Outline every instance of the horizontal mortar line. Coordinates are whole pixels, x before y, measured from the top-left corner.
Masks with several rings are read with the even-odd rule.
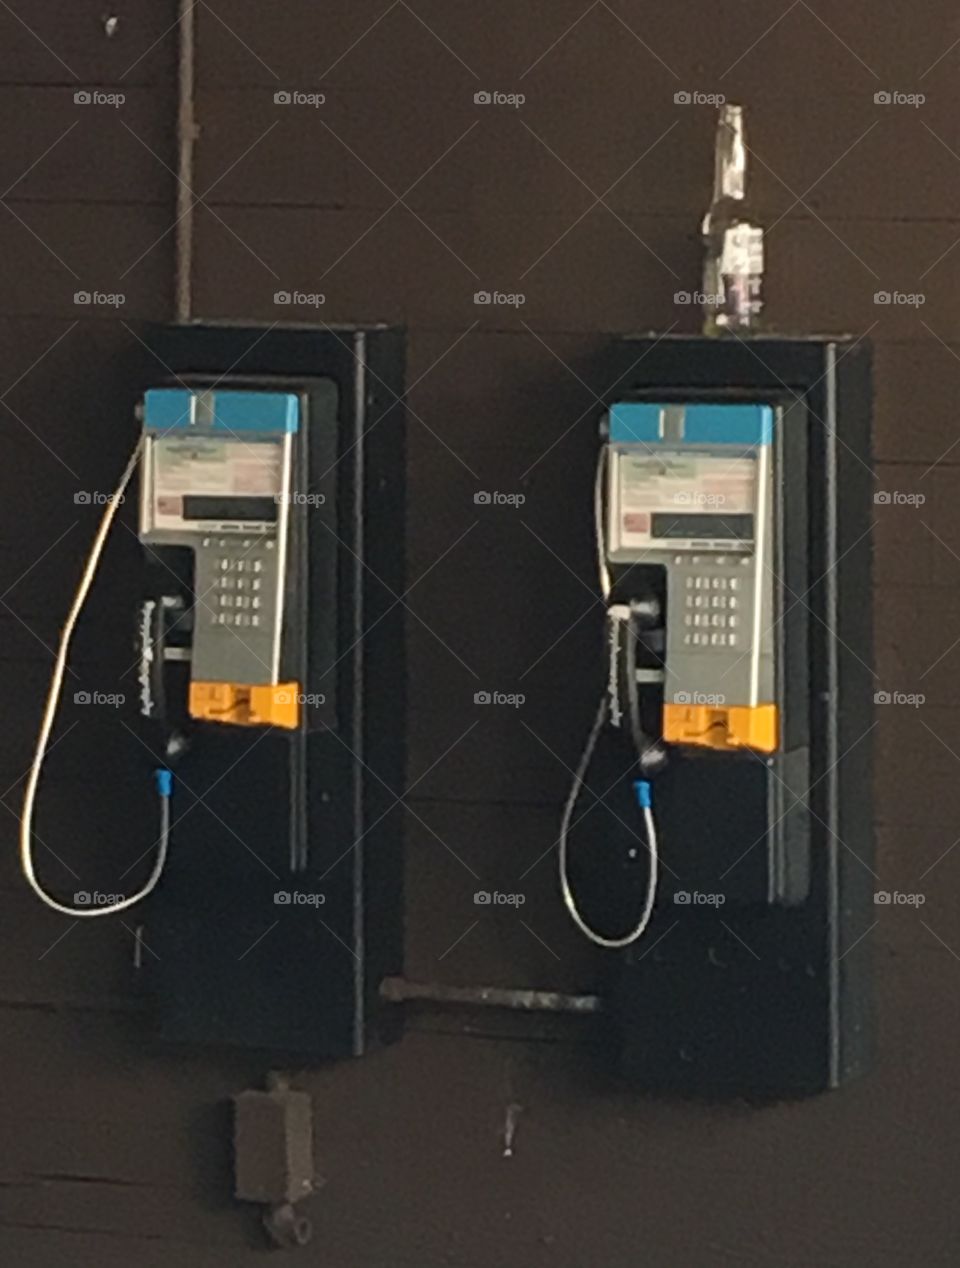
[[[100,1175],[94,1174],[88,1175],[65,1172],[23,1170],[0,1175],[0,1187],[24,1189],[50,1185],[52,1194],[57,1191],[57,1187],[96,1186],[106,1189],[114,1188],[125,1191],[148,1192],[172,1196],[198,1198],[206,1194],[208,1190],[206,1186],[178,1184],[171,1180],[164,1182],[156,1180],[132,1178],[106,1174]],[[21,1122],[38,1120],[21,1119]]]
[[[568,1017],[566,1026],[551,1018],[557,1033],[549,1033],[542,1015],[515,1014],[501,1018],[505,1028],[512,1021],[517,1027],[516,1031],[494,1029],[492,1020],[487,1016],[489,1009],[471,1010],[467,1007],[458,1007],[455,1011],[460,1017],[452,1015],[454,1010],[417,1001],[417,1011],[407,1013],[406,1030],[441,1037],[501,1043],[545,1043],[570,1049],[599,1046],[603,1041],[596,1033],[595,1018],[593,1027],[583,1025],[584,1017]],[[463,1013],[471,1013],[471,1025],[468,1030],[463,1027]],[[525,1018],[527,1030],[523,1031],[520,1017]],[[472,1019],[476,1016],[483,1017],[483,1023]],[[533,1028],[535,1023],[544,1028],[539,1031]],[[569,1033],[561,1033],[562,1029],[567,1029]]]
[[[95,316],[85,306],[70,312],[52,308],[46,311],[8,308],[0,317],[0,327],[4,321],[39,321],[68,324],[73,321],[82,322],[87,330],[93,322],[105,326],[125,318],[141,324],[169,323],[169,312],[167,307],[153,315],[125,306],[120,318],[105,313]],[[547,326],[533,314],[527,313],[542,336],[594,341],[609,339],[655,339],[663,332],[656,330],[608,330],[595,325],[576,328]],[[403,326],[409,336],[428,334],[463,335],[465,326],[476,320],[476,310],[471,306],[460,321],[444,325],[413,325],[402,313],[392,317],[377,317],[390,328]],[[204,311],[199,306],[194,321],[210,324],[227,323],[254,328],[271,322],[271,313],[245,309],[234,314]],[[941,348],[955,346],[960,357],[960,339],[938,341],[930,337],[923,340],[890,339],[878,337],[875,330],[870,339],[874,348],[888,348],[893,346],[936,347]],[[517,337],[529,341],[529,332],[522,327],[488,327],[471,331],[467,338],[480,334]],[[850,329],[840,332],[805,333],[801,338],[833,341],[856,340],[858,333]],[[292,308],[286,322],[280,321],[280,329],[289,324],[300,328],[311,325],[308,313]],[[339,316],[322,319],[327,326],[364,324],[359,318],[342,312]],[[790,340],[798,335],[771,330],[766,337],[773,340]],[[675,330],[671,334],[694,338],[703,337],[699,330]],[[778,382],[772,382],[769,390],[779,393],[785,391]],[[302,266],[306,270],[312,267],[306,260]],[[75,289],[80,284],[74,283],[66,289]],[[597,411],[603,407],[598,399]]]
[[[77,658],[71,658],[71,664],[108,675],[117,670],[110,653],[92,651],[92,640],[111,628],[111,622],[105,618],[91,621],[78,643],[81,650]],[[58,624],[62,627],[62,614],[58,607],[54,615],[48,610],[42,613],[31,610],[17,610],[11,602],[9,611],[0,607],[0,621],[31,621],[43,628],[46,622],[52,627]],[[5,651],[0,652],[0,665],[25,666],[50,663],[55,659],[53,651],[43,658],[32,650],[12,655]],[[133,612],[138,596],[135,590],[136,580],[131,578],[130,598]],[[120,646],[123,640],[119,638],[114,646]],[[57,571],[69,571],[69,566]],[[124,596],[113,595],[115,600]]]
[[[141,1013],[147,1011],[147,1004],[134,998],[127,999],[119,996],[105,996],[101,999],[79,1000],[65,997],[53,999],[39,997],[33,1000],[27,999],[7,999],[0,996],[0,1012],[47,1013],[58,1017],[66,1012],[73,1013],[88,1014],[92,1016]]]
[[[100,82],[91,80],[53,81],[0,81],[0,94],[5,90],[49,90],[53,92],[92,90],[116,91],[125,92],[131,90],[139,93],[154,92],[165,97],[171,108],[175,108],[175,95],[171,93],[169,80],[165,77],[157,80],[134,81],[122,80],[111,82]]]
[[[43,1233],[102,1239],[110,1239],[124,1243],[159,1243],[172,1247],[182,1247],[197,1251],[219,1251],[228,1256],[236,1249],[235,1244],[222,1237],[213,1243],[209,1238],[174,1236],[167,1232],[139,1233],[95,1223],[88,1225],[61,1223],[52,1220],[42,1223],[25,1220],[7,1219],[0,1217],[0,1228]]]
[[[939,458],[935,457],[927,459],[899,458],[883,458],[874,453],[872,460],[874,467],[909,469],[917,468],[923,471],[930,471],[932,462],[933,469],[948,468],[955,466],[960,466],[960,458],[950,459],[946,457]]]
[[[607,339],[650,339],[662,337],[662,331],[654,329],[608,329],[598,325],[578,327],[550,326],[537,321],[538,333],[577,341]],[[86,319],[104,324],[120,323],[128,314],[93,316],[86,307],[67,316],[55,311],[9,310],[0,314],[0,326],[5,322],[37,321],[52,325]],[[388,327],[403,326],[409,335],[463,335],[464,329],[475,317],[477,310],[472,304],[460,322],[411,322],[406,315],[383,319]],[[954,347],[960,352],[960,332],[955,340],[945,338],[938,340],[930,335],[915,338],[893,337],[878,338],[875,332],[870,339],[875,347],[914,349],[933,347],[944,349]],[[245,310],[239,315],[199,311],[194,320],[208,324],[225,323],[248,327],[269,324],[270,315]],[[862,335],[852,328],[841,331],[812,332],[768,331],[764,337],[771,340],[790,339],[834,341],[855,340]],[[464,339],[485,336],[509,336],[527,342],[531,336],[523,327],[481,325],[470,331]],[[169,313],[165,310],[156,317],[134,316],[143,325],[168,321]],[[669,337],[703,338],[702,332],[696,329],[684,330],[675,329]],[[364,324],[357,319],[332,318],[324,323],[335,328],[339,322],[347,325]],[[300,326],[312,324],[304,320],[309,314],[292,309],[301,316],[293,325]],[[772,390],[781,391],[780,385],[774,384]],[[313,267],[306,261],[303,268]]]
[[[169,199],[159,198],[137,198],[119,199],[92,197],[80,197],[69,199],[28,195],[21,197],[5,199],[6,204],[35,207],[114,207],[126,209],[145,207],[154,207],[166,210],[170,208]],[[169,187],[173,188],[172,180]]]
[[[898,595],[905,592],[919,596],[929,594],[931,598],[935,596],[956,595],[956,584],[948,581],[938,582],[915,582],[899,578],[899,568],[878,566],[875,559],[874,564],[875,581],[880,585],[895,585]],[[887,599],[878,596],[874,604],[875,615],[881,605],[898,604],[898,600],[895,596]],[[905,615],[909,615],[909,611],[904,604],[903,609]],[[875,642],[880,642],[875,631]]]
[[[173,101],[167,77],[159,78],[102,80],[92,79],[54,80],[0,80],[0,90],[75,91],[87,89],[154,91],[165,94]],[[367,92],[364,76],[337,83],[336,79],[311,78],[309,70],[285,77],[284,88],[300,92],[322,92],[330,94],[329,107],[362,100]],[[209,81],[198,87],[197,98],[202,105],[216,98],[246,99],[273,95],[279,89],[275,80],[245,82]],[[478,113],[476,105],[460,100],[455,106],[448,97],[436,100],[437,107],[450,107],[450,117],[455,121],[471,121]],[[943,94],[940,112],[930,110],[925,103],[924,116],[948,127],[954,119],[948,107],[946,92]],[[789,114],[787,107],[807,107],[808,97],[798,93],[794,96],[778,96],[772,99],[781,109],[785,120]],[[831,95],[825,98],[835,109],[846,105],[863,106],[862,95]],[[560,97],[558,89],[551,94],[538,98],[536,102],[546,108]],[[764,109],[764,102],[755,99],[756,109]],[[467,89],[469,81],[464,80],[463,91]],[[432,104],[424,97],[419,101]]]
[[[896,836],[909,832],[915,836],[919,832],[930,834],[941,832],[945,849],[951,842],[945,838],[955,839],[956,823],[946,824],[934,824],[908,822],[901,822],[876,823],[874,827],[875,833],[882,833],[885,837]],[[881,852],[879,863],[883,868],[887,868],[888,858]],[[913,863],[918,863],[915,847],[912,847],[910,856]],[[926,883],[917,881],[915,874],[911,877],[910,884],[916,884]],[[937,866],[940,860],[934,860],[933,866]],[[944,871],[949,866],[944,859]]]
[[[107,325],[112,322],[122,325],[123,318],[143,326],[157,324],[170,324],[170,311],[167,305],[154,316],[146,316],[141,310],[133,311],[124,305],[121,317],[94,316],[87,305],[76,307],[76,315],[63,316],[52,311],[45,313],[32,310],[19,310],[9,309],[0,319],[0,324],[5,319],[20,322],[30,320],[63,322],[68,325],[72,323],[82,324],[88,331],[93,323]],[[70,279],[65,285],[66,289],[78,289],[83,285]],[[197,318],[214,323],[218,318]],[[11,417],[12,422],[16,427],[16,420]],[[164,276],[164,288],[168,282]],[[0,424],[4,420],[0,412]],[[51,426],[55,425],[51,420]]]
[[[472,798],[438,795],[411,795],[402,799],[408,804],[426,807],[430,805],[444,806],[485,807],[500,807],[507,810],[520,810],[557,811],[561,800],[565,793],[560,792],[555,799],[536,800],[492,798]]]
[[[375,202],[340,201],[331,203],[276,200],[261,200],[203,199],[207,207],[227,210],[316,212],[375,213],[403,205],[390,198]],[[875,217],[824,212],[817,215],[785,215],[784,220],[807,224],[891,225],[906,228],[928,225],[960,226],[960,217],[935,217],[907,216]],[[168,206],[156,200],[76,198],[49,198],[38,196],[19,195],[3,200],[12,206],[45,206],[56,207],[85,206]],[[702,207],[662,211],[639,210],[616,203],[610,203],[618,214],[645,221],[660,221],[682,225],[688,230],[702,216]],[[539,212],[521,211],[493,211],[484,214],[486,223],[501,223],[517,220],[538,224],[564,214],[574,214],[581,208],[577,205]],[[445,206],[435,200],[410,200],[408,206],[421,213],[449,217],[462,217],[466,223],[475,221],[476,202]],[[758,212],[761,217],[779,215],[778,208]],[[176,183],[171,176],[169,184],[173,189]]]
[[[891,216],[887,217],[848,214],[836,215],[818,210],[818,215],[785,213],[783,220],[805,223],[891,225],[911,227],[921,224],[960,226],[960,217]],[[704,213],[702,204],[665,211],[633,208],[614,201],[609,205],[619,214],[641,220],[683,224],[689,231],[692,222],[695,228]],[[515,212],[504,210],[483,212],[485,223],[493,223],[521,220],[537,223],[576,213],[581,205],[561,205],[554,202],[552,208],[541,211],[519,210]],[[210,207],[258,210],[325,210],[325,205],[298,201],[272,200],[268,201],[221,199],[205,200]],[[461,216],[466,220],[476,219],[476,199],[461,206],[444,206],[436,200],[407,200],[409,206],[417,210],[443,216]],[[341,210],[377,212],[403,205],[386,196],[382,201],[373,203],[351,201],[344,204]],[[761,208],[755,212],[761,220],[781,214],[779,208],[772,207],[765,210]],[[601,204],[593,204],[599,210]]]

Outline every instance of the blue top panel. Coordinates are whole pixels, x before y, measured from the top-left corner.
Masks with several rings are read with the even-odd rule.
[[[611,405],[609,413],[609,432],[611,441],[619,443],[639,442],[644,444],[661,440],[660,427],[661,404],[627,403],[622,402]]]
[[[144,426],[150,431],[194,428],[238,433],[288,433],[298,431],[300,406],[299,397],[293,393],[236,390],[201,392],[178,388],[148,389],[144,399]]]
[[[773,409],[769,406],[752,404],[730,405],[688,405],[685,412],[684,439],[686,443],[720,443],[744,445],[769,445],[773,438]]]
[[[661,431],[661,415],[667,403],[621,402],[611,405],[609,413],[610,440],[615,443],[660,443],[666,441],[672,446],[683,444],[730,444],[742,447],[771,444],[773,436],[774,413],[771,406],[755,404],[720,404],[670,403],[673,409],[683,409],[682,435],[665,439]]]

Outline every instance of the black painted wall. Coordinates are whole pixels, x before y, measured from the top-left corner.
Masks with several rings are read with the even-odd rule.
[[[720,94],[747,104],[757,200],[769,226],[770,314],[778,329],[869,334],[877,347],[876,488],[892,497],[876,506],[877,691],[923,696],[922,705],[878,705],[875,810],[879,833],[878,889],[923,895],[924,904],[877,907],[880,1066],[869,1080],[813,1102],[758,1109],[652,1101],[606,1081],[590,1026],[418,1013],[402,1046],[355,1065],[297,1073],[316,1101],[319,1164],[329,1183],[310,1204],[319,1235],[301,1261],[347,1268],[664,1268],[703,1263],[777,1268],[954,1265],[960,1242],[952,1182],[960,1159],[954,1093],[960,939],[957,763],[960,759],[958,430],[960,218],[960,16],[943,0],[908,11],[889,0],[733,2],[343,0],[201,0],[199,22],[195,314],[209,319],[397,321],[410,329],[408,969],[418,979],[590,989],[601,969],[561,913],[549,851],[595,689],[588,666],[598,632],[587,503],[599,393],[591,357],[610,331],[696,328],[696,312],[673,297],[699,285],[698,225],[711,180],[712,109],[675,94]],[[13,0],[0,7],[0,253],[0,629],[3,955],[0,960],[0,1261],[21,1267],[243,1268],[264,1254],[252,1217],[230,1207],[225,1097],[264,1074],[256,1062],[158,1052],[136,1003],[132,921],[71,923],[43,910],[18,880],[16,819],[56,637],[99,515],[135,435],[131,409],[151,365],[142,323],[172,316],[176,11],[172,0]],[[129,614],[138,548],[128,526],[118,528],[80,636],[38,822],[44,876],[62,891],[111,889],[149,841],[152,801],[142,795],[151,760],[124,728],[133,707]],[[525,893],[522,911],[477,909],[479,888]],[[520,709],[475,706],[479,690],[524,694]],[[119,708],[74,705],[79,691],[127,694]],[[476,504],[477,491],[523,494],[522,507]],[[479,290],[524,295],[523,306],[474,304]],[[325,296],[322,306],[276,304],[279,291]],[[324,93],[323,106],[275,102],[275,93]],[[477,92],[523,94],[522,105],[474,103]],[[76,291],[124,296],[122,305],[76,304]],[[514,1157],[502,1157],[506,1115],[517,1118]],[[124,95],[121,103],[74,101],[77,91]],[[921,303],[876,303],[876,292],[923,296]],[[922,104],[876,100],[876,93],[923,94]]]

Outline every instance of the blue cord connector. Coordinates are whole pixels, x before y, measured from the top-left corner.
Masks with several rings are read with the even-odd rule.
[[[638,806],[642,809],[648,809],[652,807],[652,791],[650,782],[643,780],[636,780],[633,785]]]
[[[171,770],[164,768],[159,768],[154,773],[158,792],[161,797],[168,798],[172,795],[172,791],[173,775]]]

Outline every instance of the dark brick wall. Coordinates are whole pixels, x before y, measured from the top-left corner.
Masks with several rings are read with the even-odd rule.
[[[925,695],[922,708],[877,708],[879,884],[925,895],[923,908],[877,909],[880,1066],[868,1081],[810,1103],[757,1110],[657,1102],[610,1085],[587,1028],[422,1015],[401,1046],[358,1065],[302,1073],[316,1103],[319,1162],[330,1183],[311,1204],[319,1235],[301,1261],[353,1268],[664,1268],[703,1263],[777,1268],[954,1265],[960,1240],[953,1191],[960,1151],[953,1097],[960,949],[958,818],[960,504],[956,495],[960,237],[960,16],[943,0],[911,12],[887,0],[651,4],[642,0],[325,0],[199,3],[195,311],[202,318],[403,322],[410,334],[408,962],[413,977],[588,989],[601,969],[561,914],[549,857],[520,877],[549,848],[591,703],[590,661],[598,631],[587,502],[599,392],[593,354],[609,332],[696,328],[696,313],[673,298],[699,284],[698,224],[711,177],[712,110],[674,102],[676,92],[720,93],[747,104],[756,198],[769,226],[770,314],[778,329],[869,334],[877,347],[876,489],[923,495],[924,503],[877,506],[877,688]],[[132,406],[151,361],[140,341],[144,321],[172,316],[176,10],[171,0],[117,0],[112,38],[102,0],[0,5],[0,251],[5,264],[0,313],[0,761],[4,954],[0,959],[0,1260],[22,1268],[62,1265],[235,1268],[260,1261],[256,1230],[230,1207],[224,1097],[263,1072],[248,1062],[165,1054],[152,1047],[136,1005],[131,932],[121,921],[72,924],[42,910],[16,876],[16,817],[54,643],[98,514],[74,495],[111,489],[133,438]],[[139,855],[149,824],[138,788],[149,763],[115,717],[68,712],[41,796],[41,861],[51,884],[91,888]],[[137,543],[120,527],[77,646],[74,689],[130,690],[128,614]],[[471,895],[476,888],[523,889],[524,911],[477,915]],[[477,710],[478,689],[524,692],[522,710]],[[475,492],[524,493],[523,509],[476,506]],[[479,290],[523,293],[522,308],[475,306]],[[122,308],[76,306],[75,291],[123,293]],[[323,308],[277,306],[275,291],[323,293]],[[521,1106],[514,1158],[501,1157],[507,1106]],[[276,91],[324,93],[322,107],[274,103]],[[525,94],[523,106],[475,105],[477,91]],[[73,102],[82,88],[125,95],[119,107]],[[922,293],[923,306],[875,304],[876,291]],[[920,107],[874,102],[880,91],[924,94]]]

